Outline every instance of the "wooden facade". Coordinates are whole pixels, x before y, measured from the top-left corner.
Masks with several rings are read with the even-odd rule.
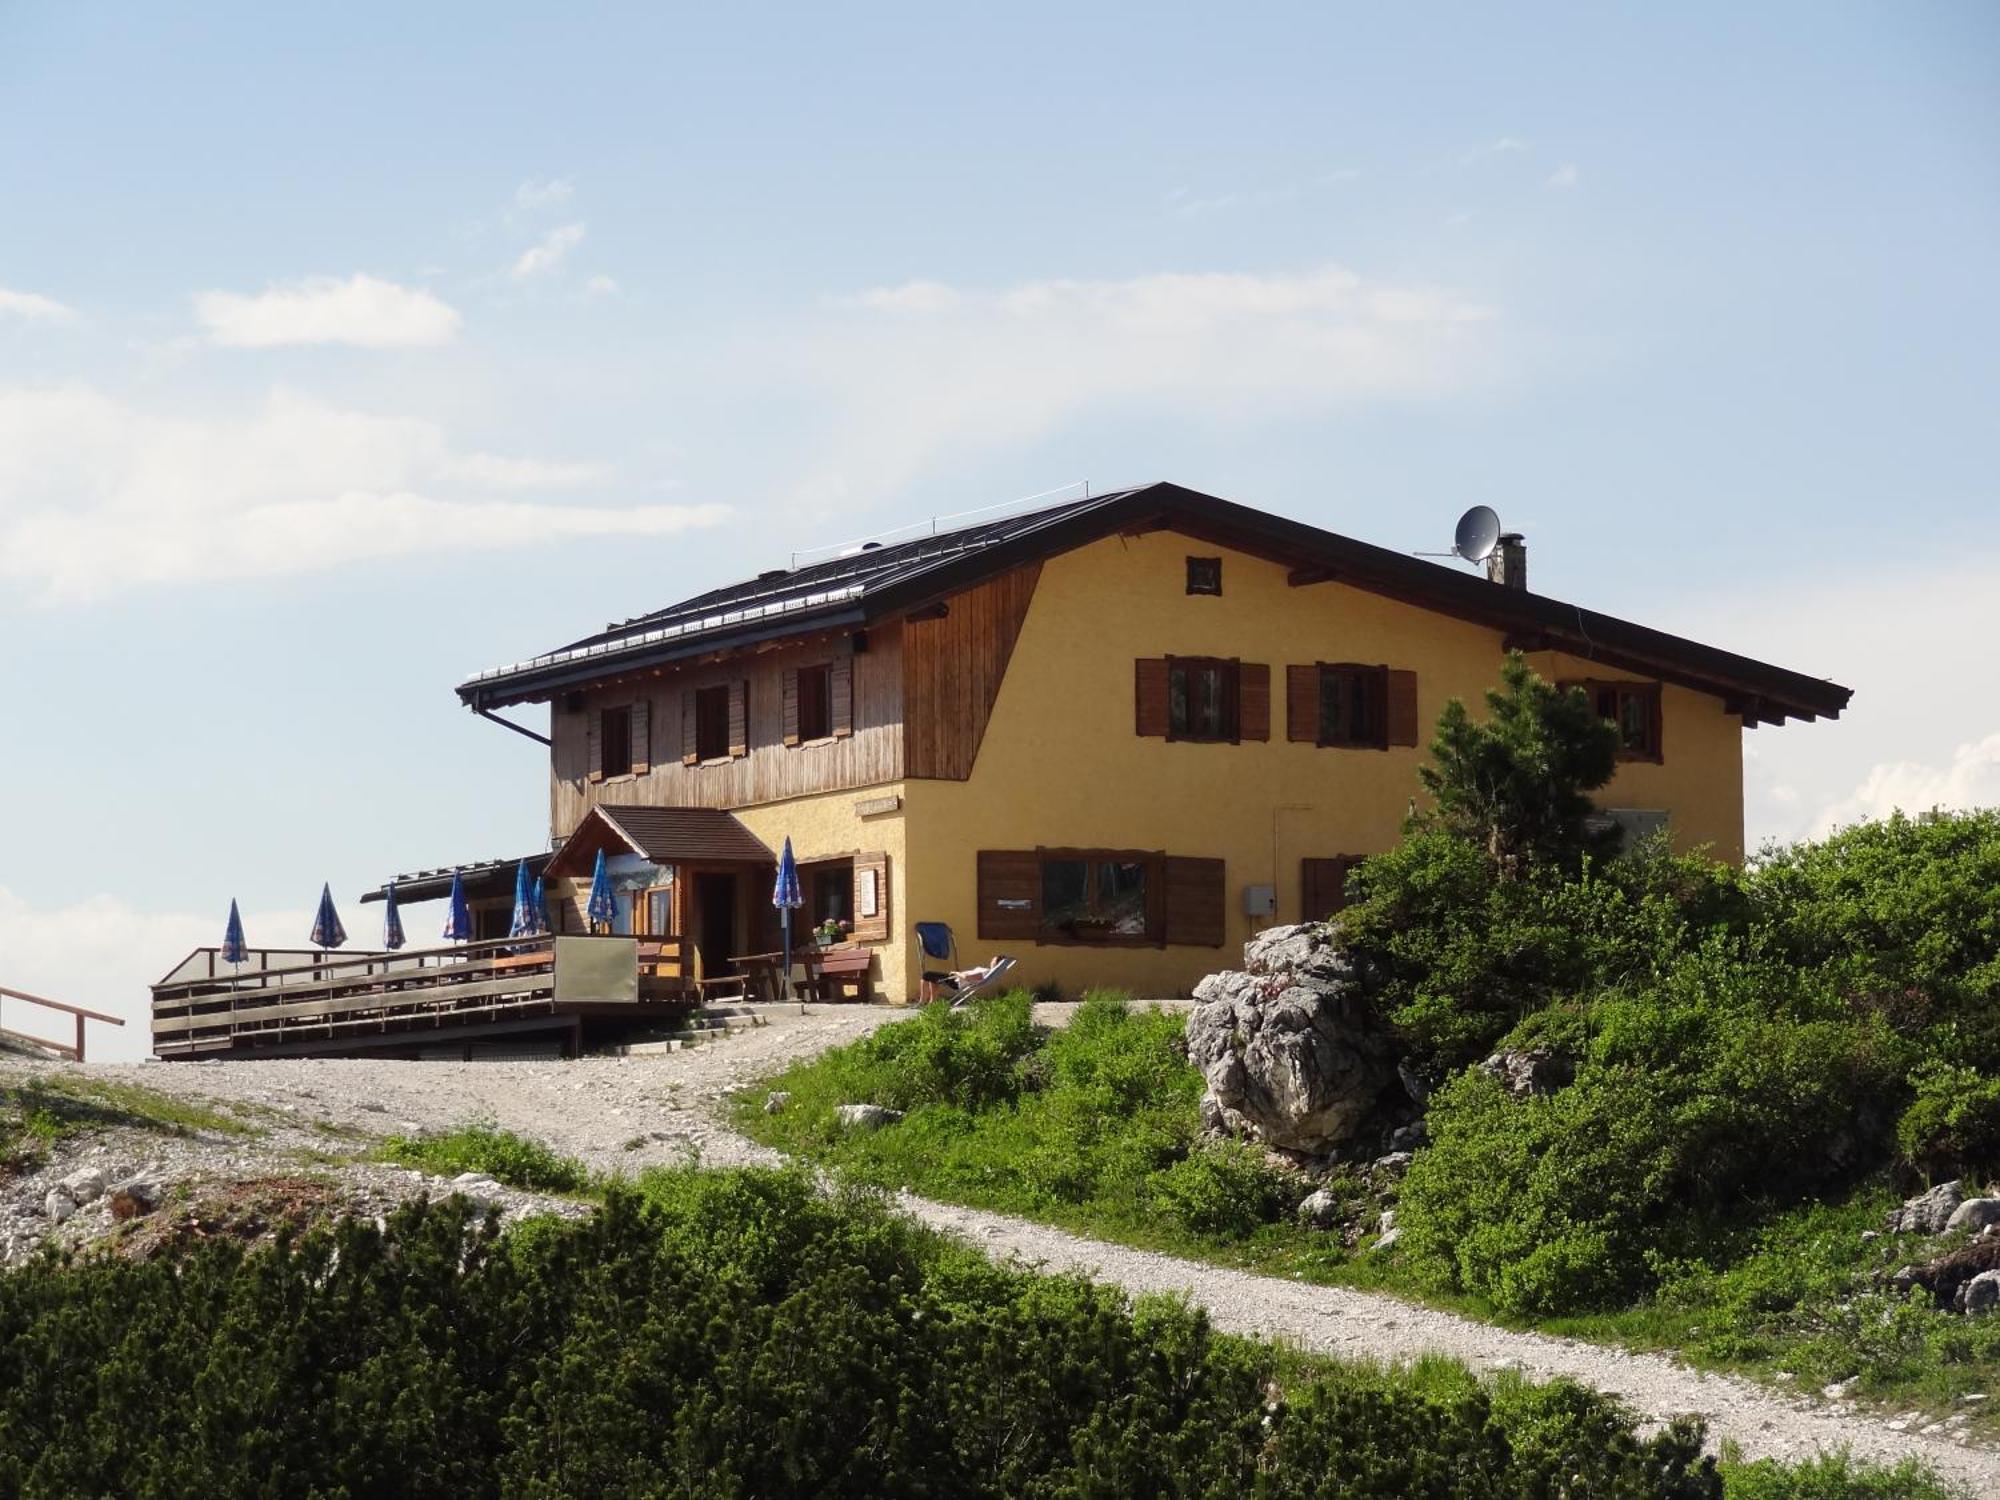
[[[906,625],[904,639],[904,689],[907,712],[905,774],[914,778],[968,780],[1041,572],[1039,562],[997,577],[946,601],[941,612],[935,609],[913,616]]]

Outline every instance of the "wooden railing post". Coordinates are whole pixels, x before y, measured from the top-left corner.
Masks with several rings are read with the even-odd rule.
[[[81,1013],[74,1017],[75,1027],[75,1037],[74,1052],[76,1061],[80,1063],[85,1059],[85,1018]]]

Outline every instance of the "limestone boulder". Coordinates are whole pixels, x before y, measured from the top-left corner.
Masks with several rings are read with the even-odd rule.
[[[1942,1232],[1964,1200],[1961,1183],[1956,1179],[1937,1185],[1924,1193],[1908,1199],[1891,1217],[1889,1227],[1893,1232],[1934,1235]]]

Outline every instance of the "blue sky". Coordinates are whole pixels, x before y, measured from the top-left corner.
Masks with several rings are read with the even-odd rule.
[[[2000,11],[1989,5],[1690,7],[959,7],[148,7],[0,5],[0,781],[0,983],[122,1007],[241,898],[256,942],[295,943],[327,878],[363,940],[374,920],[352,897],[394,870],[534,848],[547,833],[539,749],[463,713],[449,691],[459,678],[821,543],[1065,485],[1168,478],[1399,548],[1437,548],[1466,504],[1489,503],[1529,537],[1536,588],[1856,686],[1848,718],[1748,736],[1752,836],[1790,837],[1889,806],[2000,800],[2000,539]]]

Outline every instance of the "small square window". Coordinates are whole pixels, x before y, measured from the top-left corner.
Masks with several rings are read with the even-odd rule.
[[[1186,558],[1186,592],[1190,595],[1222,595],[1222,560],[1218,557],[1191,557]]]
[[[1239,675],[1236,662],[1209,658],[1169,658],[1168,732],[1171,740],[1236,741],[1238,734],[1239,710]]]
[[[1385,748],[1387,744],[1386,723],[1386,672],[1383,668],[1354,665],[1324,665],[1320,668],[1318,744],[1325,746]]]

